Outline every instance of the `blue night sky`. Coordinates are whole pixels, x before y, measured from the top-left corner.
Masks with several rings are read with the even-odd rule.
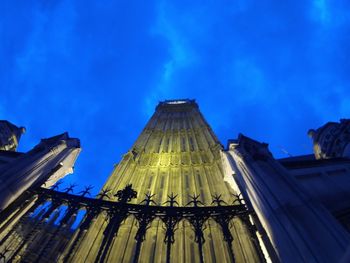
[[[74,174],[66,178],[65,182],[75,182],[82,186],[90,183],[95,185],[95,193],[112,171],[114,165],[131,146],[152,114],[159,100],[178,98],[196,98],[203,113],[224,146],[228,139],[236,138],[239,132],[260,141],[268,142],[275,157],[287,157],[282,148],[294,155],[312,153],[311,142],[306,133],[309,128],[316,128],[329,121],[336,121],[350,116],[350,2],[329,0],[275,1],[258,0],[184,1],[106,1],[71,0],[53,1],[25,1],[3,0],[0,4],[0,119],[6,119],[19,126],[24,126],[28,129],[21,141],[20,151],[27,151],[39,142],[41,138],[50,137],[68,130],[71,137],[80,137],[83,149],[77,161]]]

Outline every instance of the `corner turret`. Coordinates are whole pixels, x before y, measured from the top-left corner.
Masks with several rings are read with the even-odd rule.
[[[8,121],[4,120],[0,120],[0,150],[11,151],[16,151],[18,146],[18,145],[21,135],[25,133],[25,128],[23,127],[18,127]]]
[[[340,122],[329,122],[323,126],[315,130],[313,129],[309,130],[308,133],[309,137],[313,139],[313,148],[316,159],[343,158],[350,158],[350,119],[341,119]]]

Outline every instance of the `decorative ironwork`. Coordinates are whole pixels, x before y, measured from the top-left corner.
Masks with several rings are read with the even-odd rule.
[[[68,247],[68,252],[64,255],[63,256],[63,261],[64,263],[68,263],[72,257],[74,253],[73,253],[77,246],[78,246],[85,235],[88,229],[92,223],[100,213],[101,211],[100,207],[93,206],[91,207],[86,207],[87,212],[80,225],[76,232],[76,236],[73,238],[72,242]]]
[[[62,181],[57,181],[51,188],[51,190],[58,190],[60,185],[64,182]]]
[[[6,262],[6,254],[11,251],[13,251],[7,247],[6,246],[3,252],[0,252],[0,261],[2,258],[3,262]]]
[[[101,200],[105,198],[106,197],[108,199],[110,199],[110,197],[108,193],[112,190],[110,189],[102,189],[101,191],[96,197]]]
[[[170,194],[172,195],[168,195],[168,199],[169,198],[166,202],[162,203],[165,204],[169,203],[170,208],[171,207],[174,207],[176,205],[178,206],[179,205],[177,201],[175,200],[178,195],[173,196],[175,195],[172,193]]]
[[[223,239],[227,245],[231,262],[235,261],[234,252],[232,248],[233,237],[230,230],[230,223],[234,217],[239,217],[247,228],[257,250],[260,249],[257,239],[255,226],[249,220],[250,212],[243,203],[240,195],[236,195],[232,205],[228,205],[219,194],[213,195],[212,206],[206,206],[200,199],[200,195],[190,195],[190,200],[184,207],[180,207],[176,199],[178,195],[171,193],[161,206],[153,200],[154,194],[146,193],[144,199],[138,204],[129,203],[137,197],[137,193],[130,184],[115,194],[117,201],[110,201],[111,189],[104,189],[94,198],[87,197],[90,193],[92,186],[87,187],[76,195],[71,194],[75,185],[71,185],[61,192],[50,189],[40,188],[31,191],[32,195],[38,195],[38,199],[24,218],[28,218],[39,205],[49,201],[51,205],[31,220],[36,220],[31,231],[26,233],[18,248],[12,253],[6,252],[10,260],[14,260],[17,255],[23,256],[25,248],[29,246],[46,223],[61,205],[67,206],[67,211],[59,222],[56,231],[50,234],[49,240],[39,253],[38,260],[42,258],[51,248],[55,239],[55,234],[71,225],[79,210],[87,210],[85,215],[66,247],[65,251],[61,258],[62,262],[70,262],[76,249],[81,243],[93,221],[99,216],[105,214],[108,224],[104,231],[102,241],[95,262],[105,262],[110,249],[121,225],[126,218],[133,216],[137,221],[137,231],[135,237],[136,245],[133,262],[138,262],[142,244],[146,237],[147,231],[156,218],[160,219],[163,225],[164,233],[164,243],[166,243],[166,262],[170,262],[172,245],[175,241],[175,233],[182,220],[189,222],[194,232],[194,240],[197,244],[200,262],[204,262],[203,247],[205,240],[204,232],[207,220],[211,218],[219,225],[222,231]],[[0,252],[0,260],[3,258]]]
[[[189,196],[191,199],[192,200],[185,205],[187,206],[191,204],[193,204],[194,207],[198,207],[200,205],[204,205],[204,203],[199,200],[198,199],[200,195],[201,194],[197,195]]]
[[[146,193],[145,196],[147,197],[143,200],[142,200],[140,204],[144,203],[146,206],[147,206],[153,203],[155,205],[157,205],[157,203],[151,198],[155,196],[155,194]]]
[[[205,242],[205,240],[203,230],[204,230],[203,227],[205,222],[208,218],[210,216],[206,215],[194,215],[193,217],[189,217],[188,219],[192,226],[194,230],[195,237],[195,241],[198,245],[198,246],[200,261],[202,263],[204,262],[203,251],[203,245]]]
[[[80,193],[82,197],[83,195],[83,197],[87,195],[91,196],[90,190],[94,188],[93,186],[89,185],[90,186],[86,186],[84,190],[78,193],[79,195]]]
[[[109,223],[104,232],[104,237],[97,256],[95,262],[105,262],[106,257],[109,249],[118,232],[120,226],[123,221],[127,218],[128,214],[128,208],[124,205],[117,207],[113,207],[108,211],[109,217]],[[123,190],[119,190],[115,195],[118,199],[119,203],[124,204],[131,201],[132,199],[137,198],[137,192],[132,188],[132,184],[128,184]]]
[[[70,186],[64,189],[65,191],[65,193],[71,193],[69,192],[73,193],[73,189],[78,185],[75,184],[70,184]]]
[[[136,263],[138,262],[141,246],[142,243],[145,239],[146,232],[149,227],[150,227],[150,223],[152,222],[155,217],[155,215],[151,213],[145,213],[139,214],[135,214],[135,218],[137,219],[138,223],[138,228],[137,232],[135,236],[136,243],[136,247],[133,262]],[[153,203],[156,205],[156,202],[151,198],[156,195],[148,193],[144,195],[147,197],[140,203],[146,203],[144,204],[146,207]]]
[[[177,230],[176,226],[182,218],[181,216],[176,214],[177,213],[170,213],[160,216],[160,217],[163,222],[165,226],[165,234],[164,241],[167,245],[166,258],[166,262],[168,263],[170,262],[171,254],[171,246],[175,241],[174,234],[175,236],[175,231]]]
[[[248,230],[250,238],[255,248],[258,253],[257,253],[261,262],[266,262],[266,261],[260,246],[258,240],[256,236],[257,229],[255,225],[253,225],[250,219],[249,215],[254,213],[250,212],[252,213],[245,213],[240,216],[240,218]]]
[[[119,190],[114,196],[116,196],[119,202],[124,203],[130,202],[132,199],[137,198],[137,193],[136,191],[132,189],[132,184],[128,184],[123,190]]]
[[[48,241],[41,251],[36,260],[36,262],[41,262],[42,257],[47,254],[53,244],[57,234],[62,230],[60,229],[65,229],[71,225],[74,221],[76,217],[77,213],[80,208],[80,204],[76,202],[72,199],[68,204],[68,208],[63,218],[60,220],[58,225],[55,230],[50,236],[49,240]]]
[[[223,204],[227,205],[227,203],[223,200],[221,198],[221,193],[219,196],[216,192],[215,195],[212,195],[213,199],[213,200],[211,204],[215,204],[217,206],[221,206],[221,204]]]
[[[234,199],[232,203],[233,204],[237,203],[236,202],[240,205],[244,205],[244,200],[241,193],[237,194],[233,194],[231,195],[235,198]]]
[[[235,258],[234,253],[232,247],[233,237],[230,230],[229,225],[234,216],[234,214],[220,214],[212,216],[216,222],[220,225],[224,238],[225,242],[226,241],[229,253],[230,259],[231,262],[235,262]],[[214,203],[218,206],[221,206],[221,203],[227,203],[222,200],[221,199],[221,195],[214,194],[216,195],[212,197],[214,198],[213,199],[212,203]]]

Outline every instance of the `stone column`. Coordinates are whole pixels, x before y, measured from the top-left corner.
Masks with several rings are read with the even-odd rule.
[[[296,181],[280,163],[274,159],[268,149],[267,144],[257,142],[240,134],[238,141],[231,143],[229,147],[228,157],[235,170],[235,178],[242,191],[247,196],[270,240],[278,258],[282,262],[338,262],[344,254],[350,241],[350,236],[335,219],[321,204],[314,200],[298,185]]]
[[[39,186],[44,183],[50,178],[49,184],[52,184],[60,178],[64,176],[71,171],[73,165],[80,151],[80,143],[78,139],[69,138],[68,134],[66,133],[47,139],[43,139],[35,148],[17,158],[11,162],[1,167],[0,174],[0,211],[4,210],[7,207],[25,191],[33,186]]]

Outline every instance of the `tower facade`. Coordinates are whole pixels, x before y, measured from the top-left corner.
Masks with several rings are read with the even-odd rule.
[[[0,150],[11,151],[16,151],[21,135],[25,132],[25,128],[23,127],[18,127],[11,123],[5,120],[0,120]]]
[[[144,194],[149,193],[152,197],[152,202],[160,206],[178,206],[182,207],[194,205],[213,206],[213,197],[219,197],[220,202],[227,204],[232,202],[234,191],[224,180],[221,156],[222,146],[199,110],[195,100],[173,100],[159,103],[155,112],[132,147],[123,157],[121,161],[115,168],[103,188],[114,193],[130,184],[139,195],[130,203],[138,204],[148,202]],[[159,219],[154,219],[150,224],[139,252],[137,252],[137,243],[134,238],[137,233],[137,220],[130,215],[112,238],[106,241],[106,237],[109,225],[113,224],[111,217],[107,215],[100,215],[91,225],[70,258],[71,262],[136,262],[167,262],[167,247],[164,241],[166,233],[164,223]],[[205,222],[202,251],[198,251],[195,235],[189,222],[181,221],[175,231],[170,262],[199,262],[203,260],[210,262],[231,262],[234,250],[234,256],[238,262],[258,262],[259,258],[247,230],[238,219],[232,219],[230,223],[230,230],[233,237],[232,248],[223,241],[220,227],[213,219]],[[109,242],[106,249],[105,242]],[[168,200],[173,197],[173,202]]]
[[[59,135],[42,140],[34,148],[27,152],[14,152],[10,149],[6,151],[0,151],[0,252],[0,257],[6,262],[54,262],[50,256],[55,257],[59,250],[60,245],[65,243],[71,235],[70,227],[73,222],[65,223],[69,228],[57,228],[54,224],[60,211],[52,203],[47,214],[42,212],[47,208],[48,200],[31,191],[33,189],[49,188],[66,175],[73,172],[73,166],[80,152],[80,142],[78,139],[69,137],[68,133],[64,133]],[[41,208],[39,211],[40,219],[34,212],[37,208]],[[48,243],[50,248],[45,247]],[[47,253],[48,249],[52,253]],[[55,238],[49,239],[54,236]]]
[[[115,191],[123,188],[128,184],[132,184],[134,189],[140,194],[134,203],[140,203],[144,198],[143,193],[151,192],[156,194],[155,201],[160,204],[164,203],[171,193],[178,195],[177,201],[179,206],[184,206],[191,200],[189,195],[200,194],[202,203],[210,204],[213,194],[221,193],[223,199],[230,200],[232,192],[222,179],[223,175],[220,153],[222,146],[200,112],[196,103],[191,100],[182,100],[180,101],[169,101],[161,102],[157,107],[155,112],[132,147],[123,157],[121,161],[115,168],[104,187]]]

